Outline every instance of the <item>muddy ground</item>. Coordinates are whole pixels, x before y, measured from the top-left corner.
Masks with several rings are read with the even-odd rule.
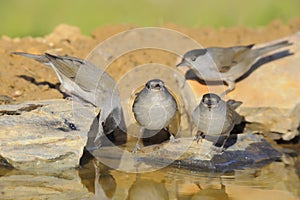
[[[52,33],[43,37],[33,38],[29,36],[24,38],[11,38],[8,36],[2,36],[0,43],[0,104],[20,102],[31,100],[37,100],[57,98],[62,98],[63,96],[58,89],[59,87],[59,82],[53,70],[34,61],[18,56],[9,54],[15,51],[21,51],[33,53],[39,53],[50,52],[59,55],[68,55],[81,58],[85,58],[94,47],[111,36],[125,30],[135,28],[135,26],[125,25],[118,25],[101,27],[92,32],[90,36],[85,36],[81,34],[79,28],[66,25],[58,25]],[[277,20],[264,27],[255,29],[244,27],[236,27],[215,29],[211,28],[188,28],[171,24],[165,25],[164,27],[176,30],[186,34],[197,41],[205,47],[212,46],[226,46],[266,42],[290,35],[300,30],[300,18],[296,18],[287,24],[284,24]],[[124,60],[120,63],[119,61],[113,64],[118,65],[121,71],[124,64],[132,66],[145,62],[156,62],[168,64],[174,64],[175,57],[172,57],[162,54],[158,57],[142,54],[136,61],[128,61]]]

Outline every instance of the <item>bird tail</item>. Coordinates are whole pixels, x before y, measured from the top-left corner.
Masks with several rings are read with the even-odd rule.
[[[62,85],[66,84],[64,83],[69,81],[65,79],[70,79],[74,74],[75,73],[73,70],[74,66],[68,63],[65,63],[62,59],[62,62],[57,62],[56,59],[60,60],[59,59],[61,58],[50,54],[40,55],[33,54],[22,52],[14,52],[10,53],[13,54],[23,56],[34,60],[44,64],[51,67],[55,72],[58,77],[58,78]]]
[[[237,101],[232,99],[229,99],[227,102],[227,104],[229,104],[233,110],[237,109],[241,104],[242,106],[242,102],[241,101]]]
[[[45,64],[47,65],[51,64],[49,62],[49,59],[44,55],[39,55],[31,54],[23,52],[14,52],[10,53],[13,54],[22,56],[33,59],[37,61]]]
[[[264,46],[264,47],[258,49],[259,53],[260,53],[260,55],[266,54],[267,53],[278,49],[281,48],[292,45],[294,43],[292,43],[287,40],[286,40],[273,44]]]
[[[53,55],[48,53],[46,53],[43,55],[39,55],[31,54],[23,52],[12,52],[12,54],[18,55],[33,59],[37,61],[46,65],[51,66],[56,73],[61,83],[62,83],[63,77],[61,76],[64,76],[70,79],[75,77],[81,65],[84,64],[84,61],[80,59],[72,57],[66,56],[62,57]]]

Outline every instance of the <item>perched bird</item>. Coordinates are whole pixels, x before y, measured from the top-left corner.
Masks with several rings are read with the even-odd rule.
[[[203,95],[202,99],[200,103],[194,110],[192,114],[192,117],[195,124],[197,133],[194,139],[198,141],[197,142],[203,138],[207,138],[219,143],[220,139],[222,140],[220,147],[221,152],[223,152],[223,148],[232,130],[236,124],[240,124],[243,118],[234,110],[243,103],[234,100],[230,100],[226,102],[222,100],[219,96],[213,93],[208,93]]]
[[[134,114],[136,120],[140,126],[140,131],[136,145],[133,152],[136,152],[139,148],[139,141],[143,134],[145,129],[155,131],[159,131],[163,129],[168,127],[169,124],[174,117],[176,113],[177,109],[177,104],[175,99],[168,90],[165,86],[164,82],[158,79],[154,79],[148,81],[142,91],[137,94],[133,104],[132,110]],[[175,136],[171,135],[170,139],[173,140]]]
[[[67,94],[72,95],[73,99],[83,102],[87,102],[97,107],[101,108],[101,111],[99,119],[99,126],[96,134],[95,135],[94,144],[87,146],[88,150],[92,150],[101,146],[101,137],[111,133],[118,127],[123,130],[126,129],[123,117],[123,112],[121,108],[119,93],[116,83],[112,77],[98,67],[87,61],[78,58],[67,56],[57,56],[46,53],[43,55],[38,55],[21,52],[13,52],[12,54],[20,55],[26,57],[33,59],[46,65],[51,66],[57,75],[63,89]]]
[[[247,72],[248,72],[252,65],[257,61],[265,54],[272,51],[292,44],[287,41],[283,41],[277,43],[265,46],[265,47],[253,49],[254,44],[249,45],[245,46],[221,47],[212,47],[204,49],[196,49],[189,51],[185,53],[181,61],[177,66],[188,66],[194,73],[199,79],[206,81],[224,81],[228,86],[227,90],[220,96],[222,96],[235,89],[235,81]]]

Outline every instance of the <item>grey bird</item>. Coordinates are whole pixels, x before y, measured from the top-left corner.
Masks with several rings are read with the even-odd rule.
[[[46,53],[43,55],[38,55],[21,52],[13,52],[12,54],[19,55],[30,58],[49,66],[54,70],[61,84],[63,90],[70,95],[77,101],[86,102],[90,103],[96,107],[102,108],[99,119],[99,125],[97,131],[92,137],[94,137],[92,144],[87,146],[88,150],[92,150],[101,147],[101,137],[111,133],[119,127],[120,129],[124,130],[126,129],[123,117],[123,112],[121,108],[119,93],[116,83],[112,77],[98,67],[87,61],[78,58],[67,56],[57,56]]]
[[[213,93],[208,93],[203,95],[202,99],[200,103],[194,110],[192,114],[192,117],[195,124],[197,133],[196,134],[195,139],[197,142],[203,138],[210,139],[215,142],[214,145],[221,140],[221,144],[220,148],[216,148],[219,153],[223,152],[223,148],[229,136],[235,125],[242,123],[242,117],[234,110],[242,104],[242,102],[232,100],[228,100],[227,102],[223,101],[219,96]]]
[[[288,46],[292,44],[287,41],[282,41],[277,43],[269,45],[259,48],[253,49],[254,44],[249,45],[245,46],[221,47],[212,47],[204,49],[196,49],[189,51],[185,53],[181,61],[177,66],[188,66],[194,73],[199,79],[206,81],[224,81],[228,86],[227,90],[220,96],[222,96],[235,89],[235,81],[249,71],[252,65],[257,61],[264,55],[272,51]]]
[[[139,145],[140,139],[144,133],[145,129],[155,131],[159,131],[165,128],[167,128],[171,121],[174,117],[176,113],[177,109],[177,104],[175,99],[165,86],[164,82],[159,79],[154,79],[148,81],[143,89],[136,96],[133,105],[132,109],[135,118],[137,122],[140,126],[140,131],[136,145],[133,152],[135,152],[140,148]],[[170,138],[173,142],[174,139],[174,135],[173,137],[172,133]]]

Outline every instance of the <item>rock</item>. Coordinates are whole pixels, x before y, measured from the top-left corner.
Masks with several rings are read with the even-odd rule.
[[[0,104],[7,104],[12,102],[13,100],[14,99],[6,95],[0,95]]]
[[[243,168],[261,166],[273,161],[281,159],[282,154],[266,140],[265,140],[263,136],[252,133],[232,135],[227,142],[225,146],[227,147],[223,154],[214,154],[211,150],[212,143],[205,139],[198,143],[191,137],[187,137],[179,138],[177,142],[173,143],[166,142],[162,144],[143,147],[136,155],[116,147],[105,147],[93,152],[93,155],[100,161],[106,165],[122,171],[130,172],[134,172],[137,170],[140,172],[153,171],[170,165],[179,168],[183,168],[196,171],[215,171],[219,172],[232,171]]]
[[[227,195],[231,199],[260,199],[264,197],[267,199],[298,199],[300,192],[300,186],[299,177],[296,171],[296,167],[292,162],[288,165],[283,162],[273,162],[262,167],[237,170],[231,173],[218,173],[199,171],[192,171],[170,167],[166,167],[153,172],[143,173],[139,173],[138,176],[134,173],[125,173],[115,170],[105,170],[102,166],[98,166],[100,175],[104,175],[109,177],[110,186],[114,186],[113,182],[118,184],[113,193],[115,194],[109,198],[116,199],[122,199],[130,193],[133,188],[145,193],[151,189],[153,193],[160,191],[161,193],[166,190],[170,199],[189,199],[197,197],[201,199],[211,199],[214,195],[223,194],[224,199]],[[105,183],[109,182],[100,180],[94,183],[96,192],[103,191]],[[142,187],[148,183],[150,187]],[[89,177],[93,176],[91,171]],[[99,196],[97,199],[101,199]]]
[[[77,167],[87,141],[90,128],[93,121],[99,112],[92,106],[88,104],[82,104],[66,100],[49,100],[47,101],[35,101],[12,105],[4,105],[0,106],[0,156],[4,158],[7,163],[13,167],[19,169],[24,169],[33,168],[46,171],[67,169]]]
[[[298,131],[300,120],[300,103],[295,108],[291,110],[286,108],[266,107],[257,108],[251,107],[245,107],[241,108],[240,113],[241,115],[246,116],[246,120],[250,122],[257,122],[263,125],[264,129],[256,129],[264,133],[269,132],[277,133],[279,137],[273,138],[277,140],[281,138],[284,140],[292,140],[295,136],[299,135],[299,129]],[[268,137],[271,134],[267,134]]]
[[[300,69],[298,64],[300,61],[300,56],[299,52],[300,46],[300,32],[298,32],[293,35],[277,40],[277,41],[288,40],[293,43],[293,45],[276,51],[271,55],[274,57],[268,57],[261,61],[271,61],[261,65],[236,84],[235,90],[229,93],[226,98],[244,102],[240,108],[240,113],[245,116],[246,120],[250,122],[255,122],[267,125],[270,131],[279,132],[284,140],[290,140],[299,134],[298,128],[300,124],[300,114],[295,110],[299,110],[300,102],[300,83],[299,79],[300,75]],[[224,86],[209,86],[203,85],[195,81],[188,81],[192,86],[199,100],[203,94],[209,92],[207,90],[220,92],[224,90]],[[268,43],[257,45],[258,47],[270,44]],[[293,55],[288,55],[287,49]],[[275,40],[269,43],[277,42]]]
[[[87,188],[83,185],[77,171],[73,169],[59,174],[40,173],[25,171],[20,171],[16,170],[8,172],[5,176],[0,176],[0,189],[1,199],[89,199],[93,197],[93,193],[89,192]]]
[[[261,136],[256,134],[238,134],[237,138],[231,137],[225,146],[231,145],[221,154],[210,155],[210,147],[211,143],[204,139],[201,144],[199,144],[191,138],[181,138],[178,144],[167,144],[160,150],[144,157],[141,155],[144,160],[153,162],[154,163],[161,163],[168,162],[180,154],[182,155],[171,164],[174,166],[191,170],[197,170],[228,171],[232,171],[238,169],[263,165],[271,161],[280,159],[282,154]],[[184,148],[189,145],[188,149]]]

